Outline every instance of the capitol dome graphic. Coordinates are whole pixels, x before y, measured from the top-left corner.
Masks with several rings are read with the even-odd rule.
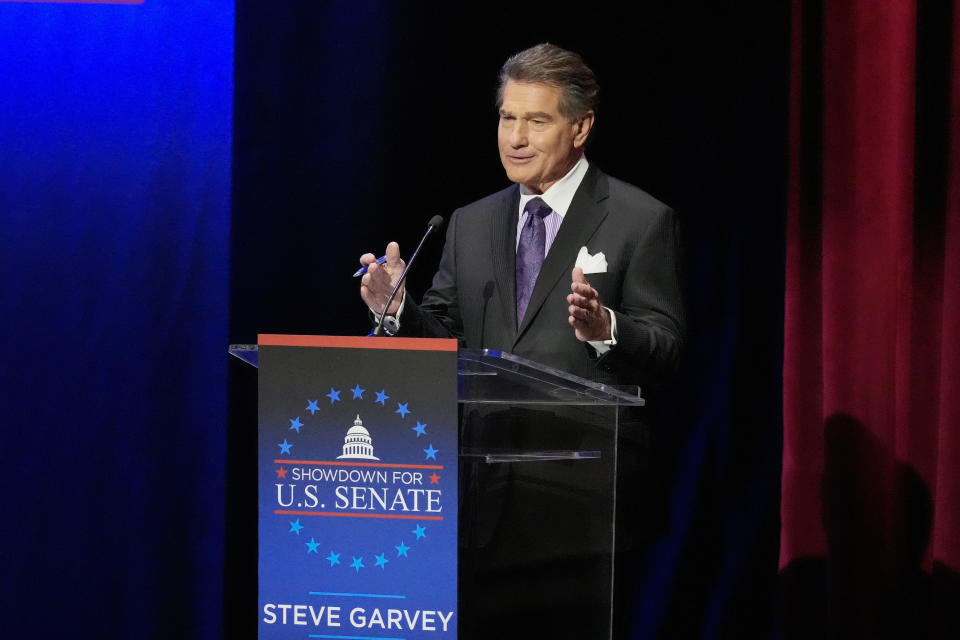
[[[348,431],[344,439],[343,452],[337,459],[379,460],[379,458],[373,455],[374,451],[372,443],[372,439],[367,429],[363,427],[359,414],[358,414],[353,425]]]

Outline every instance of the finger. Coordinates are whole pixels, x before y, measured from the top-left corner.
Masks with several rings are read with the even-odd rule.
[[[379,296],[366,286],[361,286],[361,299],[371,308],[381,308],[385,302],[385,298]]]
[[[383,295],[383,284],[371,278],[367,277],[371,275],[368,272],[361,281],[361,293],[365,292],[374,299],[378,296]]]
[[[589,309],[595,307],[595,301],[585,297],[575,294],[570,294],[567,299],[569,304],[574,305],[581,308]]]
[[[371,253],[364,253],[360,258],[360,264],[365,267],[371,263],[376,261],[376,257]]]
[[[368,266],[367,275],[371,276],[372,282],[378,282],[380,283],[389,282],[391,277],[387,264],[372,263]]]
[[[391,242],[387,245],[385,254],[387,264],[394,266],[399,266],[402,261],[400,257],[400,252],[398,243],[395,242]]]
[[[572,272],[572,278],[573,282],[577,283],[588,284],[581,267],[575,267]]]
[[[591,287],[588,283],[573,282],[570,287],[574,293],[585,297],[592,298],[598,297],[596,290]]]
[[[597,307],[602,306],[599,297],[599,293],[589,286],[584,289],[578,289],[567,296],[568,301],[572,301],[576,300],[579,306],[583,306],[588,305],[592,307]],[[576,285],[579,287],[582,285]]]
[[[578,319],[573,316],[568,316],[568,324],[575,329],[578,339],[582,339],[581,335],[586,335],[591,332],[590,325],[582,320]]]
[[[571,305],[568,309],[570,316],[585,323],[591,322],[595,317],[591,310],[576,306]]]
[[[371,291],[381,291],[385,289],[389,291],[391,287],[390,275],[384,267],[384,265],[373,263],[368,266],[368,270],[361,280],[361,285],[370,288]]]

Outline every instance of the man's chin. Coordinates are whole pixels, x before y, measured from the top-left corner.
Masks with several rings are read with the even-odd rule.
[[[528,171],[522,170],[504,163],[504,168],[509,181],[520,184],[530,184],[533,180],[533,175]]]

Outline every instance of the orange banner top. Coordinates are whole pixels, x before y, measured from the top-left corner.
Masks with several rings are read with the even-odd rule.
[[[273,346],[328,347],[372,349],[416,350],[437,351],[457,351],[457,340],[440,338],[414,338],[342,336],[285,335],[277,334],[258,334],[258,345]]]

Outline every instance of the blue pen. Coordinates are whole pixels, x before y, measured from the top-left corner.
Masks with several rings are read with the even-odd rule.
[[[357,277],[361,276],[366,273],[368,269],[368,265],[362,267],[353,274],[353,277]],[[376,263],[381,265],[385,263],[387,259],[385,255],[377,258]]]

